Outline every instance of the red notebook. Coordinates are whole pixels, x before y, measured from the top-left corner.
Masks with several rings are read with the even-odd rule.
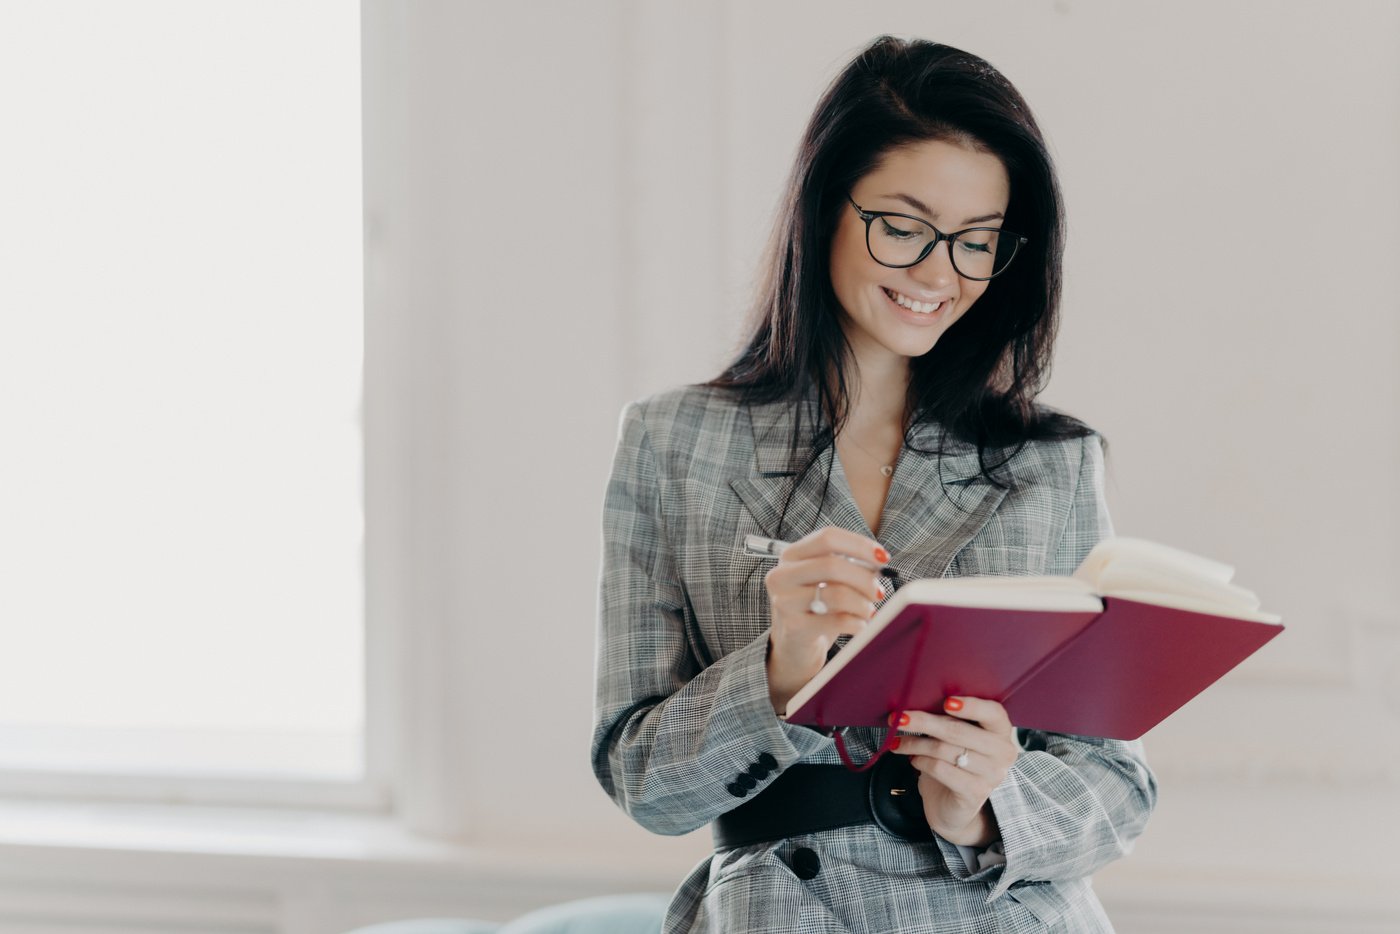
[[[870,625],[837,654],[787,705],[787,721],[820,726],[887,726],[889,713],[907,709],[938,710],[948,695],[986,697],[1002,702],[1015,726],[1097,737],[1136,739],[1192,699],[1283,630],[1277,616],[1261,612],[1255,595],[1230,583],[1233,568],[1184,552],[1141,540],[1121,538],[1100,543],[1071,578],[960,578],[909,582],[885,603]]]

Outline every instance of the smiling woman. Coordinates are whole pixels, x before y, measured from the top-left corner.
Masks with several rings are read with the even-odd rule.
[[[1101,441],[1085,424],[1035,404],[1050,355],[1059,297],[1062,222],[1058,186],[1041,134],[1020,94],[984,59],[947,46],[885,36],[864,49],[831,84],[808,124],[783,198],[746,346],[720,377],[633,403],[625,411],[605,504],[593,761],[599,782],[636,821],[656,832],[681,833],[712,823],[717,850],[682,884],[669,909],[666,931],[1111,931],[1087,878],[1128,850],[1155,805],[1156,787],[1139,743],[1015,730],[999,702],[954,696],[936,711],[891,711],[904,736],[887,746],[875,729],[847,730],[839,751],[831,736],[780,719],[789,699],[851,634],[860,632],[900,579],[964,574],[1069,574],[1110,528],[1103,495]],[[735,557],[750,536],[793,540],[767,573],[753,556]],[[868,758],[893,750],[869,772],[847,772],[848,748]],[[886,821],[877,803],[903,791],[902,820]]]

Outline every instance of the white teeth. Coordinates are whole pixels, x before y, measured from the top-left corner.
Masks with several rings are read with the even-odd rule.
[[[943,302],[931,303],[926,303],[912,300],[902,294],[888,291],[887,294],[891,296],[897,303],[904,307],[909,308],[917,313],[924,314],[930,313],[937,309]]]

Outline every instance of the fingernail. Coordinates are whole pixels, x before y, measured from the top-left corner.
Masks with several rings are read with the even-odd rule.
[[[902,738],[900,737],[895,737],[890,746],[890,750],[896,750],[899,748]]]
[[[910,718],[907,713],[899,713],[897,721],[897,726],[901,727],[906,726],[910,723]]]
[[[957,712],[961,710],[964,706],[963,701],[955,697],[951,697],[945,700],[944,705],[945,710]]]
[[[877,587],[877,599],[880,600],[884,599],[886,595],[885,590],[881,587]]]
[[[875,560],[881,564],[885,564],[889,562],[890,556],[886,549],[877,546],[874,551]]]

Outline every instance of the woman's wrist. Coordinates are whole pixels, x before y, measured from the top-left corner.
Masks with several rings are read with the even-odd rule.
[[[981,848],[989,845],[1000,838],[999,827],[989,801],[985,802],[970,822],[963,827],[953,831],[938,833],[946,840],[957,845]]]
[[[771,635],[770,637],[765,664],[770,700],[775,711],[779,716],[784,713],[790,699],[810,680],[811,676],[793,664],[784,665],[775,652]],[[800,672],[796,675],[790,674],[795,670]],[[821,670],[819,661],[816,670]]]

